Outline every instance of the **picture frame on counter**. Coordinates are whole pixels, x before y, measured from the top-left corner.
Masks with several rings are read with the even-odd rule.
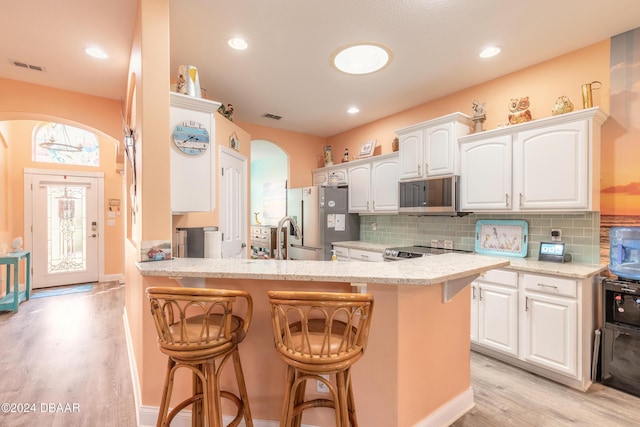
[[[361,145],[359,153],[358,158],[367,158],[372,156],[376,145],[376,140],[370,140],[365,142]]]

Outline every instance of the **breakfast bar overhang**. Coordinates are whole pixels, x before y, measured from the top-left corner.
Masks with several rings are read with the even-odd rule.
[[[509,260],[479,255],[446,254],[438,256],[390,263],[229,259],[178,259],[137,264],[145,286],[175,286],[179,282],[186,286],[197,286],[242,289],[251,293],[254,300],[253,322],[241,350],[253,420],[278,420],[283,400],[286,368],[274,350],[267,290],[297,290],[371,293],[376,299],[368,345],[364,356],[352,370],[357,411],[361,425],[379,425],[405,427],[447,425],[473,407],[473,392],[470,385],[470,297],[468,284],[479,275],[489,270],[509,265]],[[150,410],[159,406],[163,377],[152,372],[163,372],[166,361],[158,349],[151,317],[146,309],[143,320],[144,338],[141,374],[142,404]],[[303,423],[314,426],[332,426],[332,412],[318,407],[306,414]],[[188,393],[186,380],[183,385],[184,394]],[[314,385],[308,385],[308,391],[316,391]]]

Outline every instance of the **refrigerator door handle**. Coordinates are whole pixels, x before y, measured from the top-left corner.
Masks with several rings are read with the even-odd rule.
[[[307,246],[294,244],[290,244],[291,247],[293,247],[301,249],[310,250],[314,250],[319,251],[317,250],[322,250],[322,248],[319,248]]]

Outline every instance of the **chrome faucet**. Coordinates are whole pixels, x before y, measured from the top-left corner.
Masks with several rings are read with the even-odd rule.
[[[276,253],[275,259],[283,259],[282,248],[282,228],[287,221],[289,221],[293,227],[295,236],[297,239],[301,239],[301,231],[297,223],[293,217],[289,216],[286,216],[280,220],[277,226]],[[287,250],[287,259],[289,258]]]

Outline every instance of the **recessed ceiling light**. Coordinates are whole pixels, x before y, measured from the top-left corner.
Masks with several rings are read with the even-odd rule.
[[[482,58],[489,58],[495,56],[501,52],[501,48],[497,46],[491,46],[482,50],[479,55]]]
[[[108,54],[101,49],[96,47],[87,47],[89,48],[85,48],[85,53],[92,57],[99,59],[104,59],[108,58]]]
[[[361,75],[373,73],[383,68],[391,62],[392,58],[392,53],[390,48],[382,44],[375,42],[364,42],[362,43],[352,44],[338,49],[332,53],[331,58],[332,65],[341,71],[350,74]]]
[[[247,49],[248,45],[248,44],[244,39],[240,38],[232,38],[228,40],[228,45],[232,48],[238,50],[243,50]]]
[[[360,111],[359,108],[355,107],[351,107],[346,111],[350,114],[355,114],[359,112]]]

